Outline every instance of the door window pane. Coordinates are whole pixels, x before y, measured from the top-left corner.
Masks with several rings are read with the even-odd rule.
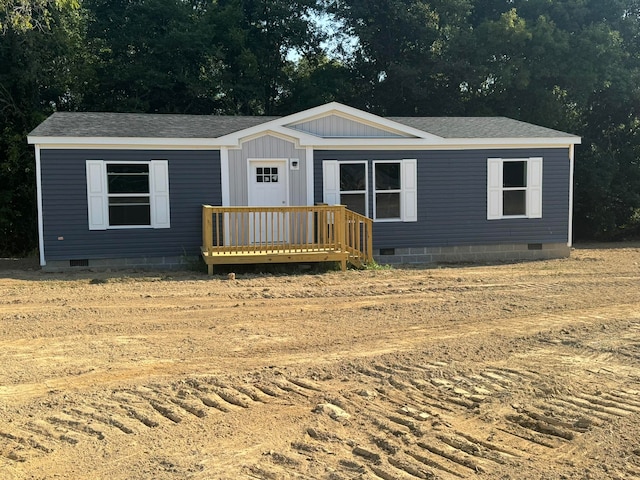
[[[256,167],[256,183],[275,183],[279,182],[278,167]]]

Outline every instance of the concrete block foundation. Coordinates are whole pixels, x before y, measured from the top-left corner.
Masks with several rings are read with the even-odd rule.
[[[559,258],[567,258],[570,254],[570,247],[565,243],[555,243],[551,244],[509,244],[487,245],[473,245],[441,247],[381,249],[374,249],[374,259],[380,264],[398,265],[403,264],[426,264],[470,262],[479,263],[486,262],[536,260]]]

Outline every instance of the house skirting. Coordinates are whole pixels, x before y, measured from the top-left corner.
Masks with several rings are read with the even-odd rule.
[[[440,263],[517,261],[528,260],[537,260],[569,257],[571,248],[564,243],[553,243],[551,244],[512,244],[411,248],[379,249],[373,249],[374,258],[378,264],[400,265],[405,264],[429,264]],[[200,264],[200,258],[195,256],[127,258],[47,261],[47,264],[42,271],[57,272],[79,270],[120,270],[127,269],[188,270]]]
[[[81,270],[95,270],[95,271],[136,269],[147,270],[187,270],[199,264],[200,260],[198,256],[165,256],[163,257],[118,258],[106,259],[85,259],[48,261],[42,270],[46,272],[59,272]]]
[[[569,257],[571,248],[565,243],[550,243],[548,244],[513,244],[481,245],[438,247],[379,249],[374,249],[373,254],[377,263],[393,265],[406,264],[453,263],[464,262],[485,262],[535,260]]]

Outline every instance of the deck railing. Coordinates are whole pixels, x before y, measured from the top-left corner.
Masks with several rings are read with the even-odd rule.
[[[371,219],[348,210],[343,206],[331,206],[325,205],[286,207],[226,207],[203,205],[202,215],[203,241],[202,249],[203,255],[208,264],[223,263],[235,263],[231,258],[220,258],[225,256],[237,259],[237,263],[249,263],[241,257],[249,257],[259,264],[261,253],[272,262],[276,255],[288,255],[286,261],[307,261],[295,256],[298,254],[308,259],[314,254],[329,253],[333,254],[344,253],[348,262],[361,266],[372,260],[372,223]]]
[[[367,217],[347,209],[344,210],[345,228],[345,242],[346,248],[350,255],[349,261],[356,266],[361,267],[373,261],[372,232],[373,221]]]

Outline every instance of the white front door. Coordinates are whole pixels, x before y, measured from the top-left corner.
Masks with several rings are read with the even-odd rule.
[[[248,194],[249,206],[262,207],[282,207],[288,205],[288,189],[287,160],[249,160],[249,171]],[[289,215],[283,212],[258,213],[251,221],[250,234],[253,243],[285,242],[288,237],[289,225],[288,227]]]
[[[259,160],[252,160],[250,164],[248,199],[249,199],[249,206],[284,206],[288,205],[287,190],[286,160],[271,160],[267,161]]]

